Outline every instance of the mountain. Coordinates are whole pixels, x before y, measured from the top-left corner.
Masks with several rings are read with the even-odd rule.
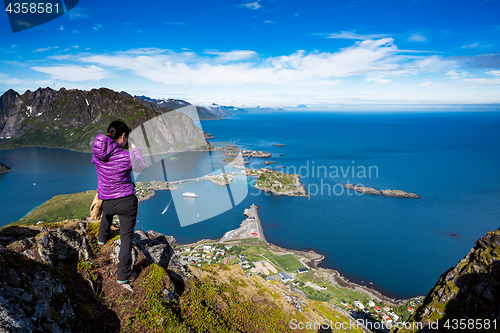
[[[151,103],[156,105],[162,108],[166,108],[176,109],[190,105],[192,105],[190,103],[183,100],[169,99],[154,99],[143,95],[144,96],[135,96],[135,97]]]
[[[244,109],[237,108],[232,106],[225,106],[213,103],[211,106],[206,107],[200,106],[196,106],[199,116],[200,120],[210,120],[223,119],[236,113],[245,113],[249,112]],[[162,108],[168,107],[169,108],[176,109],[191,105],[193,105],[188,102],[183,100],[169,99],[155,99],[142,95],[144,96],[135,96],[135,98],[141,99],[147,102],[152,103]]]
[[[11,170],[11,169],[2,163],[0,161],[0,173],[6,172]]]
[[[284,109],[280,107],[276,109],[276,108],[257,107],[253,108],[248,108],[244,109],[251,113],[273,113],[285,111]]]
[[[232,106],[226,106],[214,103],[209,107],[212,108],[226,110],[227,112],[238,113],[247,113],[249,112],[245,109],[239,108]]]
[[[426,297],[422,305],[417,308],[410,321],[423,323],[425,328],[420,331],[443,331],[448,330],[452,331],[473,332],[472,328],[467,326],[464,328],[459,326],[464,320],[468,325],[471,321],[476,329],[480,323],[485,328],[488,321],[490,329],[476,331],[481,332],[498,332],[500,328],[500,229],[489,233],[477,241],[475,246],[470,251],[456,266],[449,269],[443,273],[434,287]]]
[[[249,276],[238,264],[212,264],[199,267],[182,263],[174,252],[175,238],[152,231],[136,231],[133,236],[133,269],[140,274],[135,282],[125,285],[116,284],[116,269],[120,240],[117,230],[113,226],[111,239],[103,246],[98,245],[97,236],[99,225],[97,221],[72,217],[87,213],[96,190],[73,194],[56,196],[14,225],[6,226],[0,230],[0,326],[2,332],[167,332],[191,333],[202,332],[250,332],[254,333],[273,332],[332,332],[319,328],[319,323],[337,323],[343,326],[342,332],[362,332],[356,325],[352,326],[346,314],[327,302],[310,300],[300,289],[279,280],[269,281],[258,275]],[[36,223],[40,215],[66,216],[51,223]],[[305,329],[305,325],[315,326],[314,330]]]
[[[171,111],[170,107],[162,108],[151,102],[133,97],[125,92],[119,93],[106,88],[94,89],[87,91],[74,89],[68,90],[62,88],[58,91],[48,88],[40,88],[33,92],[27,90],[22,96],[12,89],[0,96],[0,149],[16,148],[28,146],[56,147],[73,149],[83,151],[90,151],[95,137],[98,133],[105,133],[108,124],[117,119],[124,120],[130,127],[134,128],[153,118]],[[174,131],[180,135],[186,134],[183,138],[184,144],[190,139],[204,134],[196,128],[192,121],[183,122],[187,127]],[[168,133],[172,129],[168,123],[164,129]],[[174,146],[177,142],[169,142]]]

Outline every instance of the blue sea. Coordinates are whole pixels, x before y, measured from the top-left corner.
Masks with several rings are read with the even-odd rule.
[[[261,114],[239,114],[224,120],[202,122],[203,129],[215,135],[213,142],[233,142],[246,149],[263,150],[273,154],[269,159],[249,159],[251,168],[263,167],[264,160],[278,161],[268,167],[284,166],[298,173],[310,194],[310,198],[278,196],[261,193],[252,187],[252,178],[248,184],[248,195],[235,207],[203,222],[181,227],[173,202],[165,212],[171,200],[170,191],[158,191],[153,198],[140,204],[137,229],[152,229],[174,236],[180,243],[219,238],[227,231],[238,227],[243,218],[243,210],[252,204],[257,204],[267,240],[280,246],[297,250],[310,248],[327,256],[321,266],[336,269],[351,280],[372,286],[392,297],[408,297],[427,293],[444,271],[453,266],[475,245],[475,241],[487,233],[500,227],[500,113],[417,113],[349,114],[311,111]],[[1,225],[18,220],[30,210],[57,194],[70,193],[96,188],[97,181],[90,154],[58,149],[25,148],[0,152],[0,162],[16,170],[0,175]],[[199,166],[220,162],[223,156],[214,152],[211,160],[207,153],[185,153],[175,155],[180,170],[168,180],[199,177]],[[418,194],[422,199],[408,199],[356,194],[341,187],[348,182],[383,189],[398,189]],[[208,182],[197,184],[220,192],[222,187]],[[189,191],[192,182],[180,186],[182,192]],[[287,147],[278,147],[271,144],[283,144]]]

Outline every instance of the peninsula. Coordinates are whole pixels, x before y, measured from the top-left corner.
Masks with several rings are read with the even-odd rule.
[[[226,145],[223,147],[218,150],[223,150],[222,154],[226,156],[237,156],[241,154],[242,157],[261,158],[265,158],[273,156],[270,153],[262,151],[246,150],[240,150],[235,147],[236,146],[230,145]]]
[[[7,167],[7,166],[0,162],[0,173],[2,173],[7,172],[12,170],[11,168]]]

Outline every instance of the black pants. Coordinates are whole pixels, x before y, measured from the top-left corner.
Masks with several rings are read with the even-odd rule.
[[[131,253],[132,247],[132,242],[138,207],[138,199],[134,194],[126,197],[116,199],[104,200],[102,204],[102,208],[103,212],[98,235],[98,240],[105,243],[110,237],[111,227],[113,215],[118,215],[120,222],[120,235],[121,243],[119,255],[119,259],[117,275],[117,280],[127,280],[131,273],[132,257]]]

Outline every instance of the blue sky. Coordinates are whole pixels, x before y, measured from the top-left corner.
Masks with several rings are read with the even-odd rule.
[[[291,106],[305,104],[313,108],[361,105],[414,104],[500,104],[500,0],[452,1],[291,1],[283,0],[239,1],[235,0],[184,2],[162,1],[135,2],[129,1],[81,1],[72,11],[46,24],[13,34],[5,12],[0,13],[0,94],[11,88],[21,93],[41,87],[89,89],[103,87],[158,98],[178,98],[201,104],[216,103],[239,106]]]

